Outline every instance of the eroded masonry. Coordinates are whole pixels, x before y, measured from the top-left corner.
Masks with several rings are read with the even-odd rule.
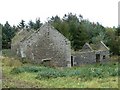
[[[71,50],[70,41],[66,38],[53,27],[49,24],[44,24],[42,27],[35,32],[33,30],[29,31],[25,30],[20,31],[13,39],[13,42],[11,46],[12,51],[22,58],[26,58],[30,62],[38,64],[46,64],[51,66],[66,67],[71,67]],[[20,39],[15,41],[16,38],[18,38]]]
[[[23,29],[19,31],[13,39],[12,42],[11,49],[13,53],[22,58],[24,58],[29,62],[37,64],[42,64],[46,65],[51,66],[65,67],[78,66],[82,64],[94,63],[99,62],[105,62],[109,60],[109,49],[102,41],[100,42],[96,45],[90,45],[87,43],[85,43],[85,44],[81,50],[77,52],[71,54],[71,45],[69,40],[65,37],[57,30],[54,27],[47,23],[46,23],[40,27],[37,31],[33,30],[25,30]]]

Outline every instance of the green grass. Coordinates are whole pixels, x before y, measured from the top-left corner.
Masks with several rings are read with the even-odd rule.
[[[90,82],[89,80],[87,81],[82,81],[80,77],[76,76],[68,77],[60,77],[56,78],[44,79],[40,79],[42,80],[35,79],[36,75],[35,73],[20,73],[22,74],[12,76],[9,78],[12,78],[10,83],[8,79],[3,85],[4,88],[4,86],[7,87],[5,86],[10,87],[18,87],[18,88],[22,86],[23,87],[34,87],[38,88],[36,87],[43,88],[118,88],[118,77],[110,77],[102,79],[97,78],[93,78]]]
[[[84,66],[68,68],[53,68],[36,65],[28,64],[24,64],[12,57],[3,57],[2,63],[3,75],[3,80],[2,87],[5,88],[22,88],[20,87],[25,88],[46,88],[118,88],[118,79],[120,72],[118,72],[118,62],[110,62],[103,64],[84,65]]]
[[[11,74],[17,74],[25,72],[32,73],[37,73],[37,77],[36,77],[37,79],[46,78],[53,78],[62,77],[77,76],[86,80],[90,80],[95,77],[98,78],[103,78],[111,76],[118,76],[119,73],[120,75],[120,72],[118,72],[118,63],[116,62],[112,63],[114,62],[110,63],[104,64],[90,65],[82,67],[78,68],[80,67],[72,68],[66,68],[62,69],[62,70],[58,68],[58,69],[47,67],[37,66],[33,66],[29,65],[18,67],[12,69]]]
[[[104,64],[100,64],[90,65],[79,67],[67,68],[63,69],[59,69],[51,68],[40,66],[36,66],[28,64],[22,64],[17,60],[15,61],[19,64],[18,65],[17,67],[15,63],[14,65],[14,59],[10,58],[4,58],[3,63],[3,79],[4,77],[3,83],[3,87],[19,87],[17,88],[24,87],[28,87],[51,88],[118,88],[118,74],[116,74],[117,73],[113,71],[116,69],[117,71],[118,64],[119,63],[115,62]],[[55,73],[53,74],[54,71],[56,71],[64,73],[64,75],[62,76],[58,75],[62,73]],[[12,64],[8,64],[12,59],[13,61],[13,63]],[[18,72],[20,68],[25,69],[22,71]],[[106,72],[108,72],[115,73],[115,75],[108,73]],[[94,71],[97,73],[92,73],[90,72]],[[79,71],[81,73],[76,73]],[[94,76],[94,75],[98,75],[99,76]],[[10,73],[13,72],[15,73]],[[8,63],[7,61],[8,59]],[[42,71],[42,75],[41,73]],[[100,77],[101,75],[101,79]],[[99,71],[100,70],[102,71]],[[107,75],[104,75],[105,74]]]

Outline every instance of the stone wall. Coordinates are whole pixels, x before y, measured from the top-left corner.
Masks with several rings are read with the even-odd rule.
[[[43,26],[36,32],[32,34],[26,39],[21,42],[22,44],[20,46],[20,51],[21,57],[23,57],[27,58],[31,62],[39,64],[43,62],[43,60],[50,59],[50,63],[54,66],[66,67],[66,66],[70,67],[71,65],[71,52],[70,41],[68,41],[65,37],[52,27],[47,25],[46,25],[44,26]]]
[[[100,50],[97,51],[93,50],[94,51],[82,52],[78,52],[72,56],[74,56],[74,66],[79,66],[83,64],[92,64],[97,62],[96,59],[96,54],[100,54],[100,63],[106,62],[109,61],[109,51],[108,50],[104,51]]]
[[[110,60],[109,54],[110,55],[109,51],[107,50],[99,50],[101,51],[96,51],[95,54],[100,54],[100,62],[103,62],[101,63],[106,62]]]
[[[71,61],[71,48],[70,41],[66,38],[60,33],[55,28],[48,24],[45,24],[41,26],[41,28],[34,32],[33,31],[26,33],[25,35],[26,31],[22,31],[16,35],[17,35],[13,40],[13,41],[20,37],[20,40],[17,41],[12,43],[12,48],[13,53],[15,53],[19,56],[23,58],[27,58],[25,59],[29,61],[27,62],[30,62],[38,64],[46,63],[53,66],[66,67],[71,67],[71,64],[75,64],[74,65],[74,66],[78,66],[82,64],[89,64],[96,63],[96,54],[99,54],[100,56],[100,62],[105,62],[109,60],[109,51],[107,47],[106,47],[102,41],[99,45],[100,47],[96,49],[100,49],[102,50],[98,50],[94,49],[87,43],[84,45],[81,51],[77,52],[73,55],[74,57],[73,63]],[[19,35],[22,34],[22,37],[20,36]]]
[[[12,53],[16,55],[21,56],[20,53],[20,45],[23,43],[20,43],[24,40],[26,40],[26,38],[32,34],[33,32],[34,34],[34,30],[31,30],[29,31],[25,29],[21,29],[20,31],[19,29],[19,33],[18,31],[13,39],[12,38],[11,49]]]
[[[74,61],[74,66],[78,66],[84,64],[88,64],[95,63],[96,62],[95,57],[95,52],[93,51],[90,51],[86,52],[79,52],[74,55],[75,56]]]

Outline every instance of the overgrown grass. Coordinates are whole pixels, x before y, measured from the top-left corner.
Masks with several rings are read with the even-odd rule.
[[[11,53],[11,49],[5,49],[3,50],[2,51],[2,56],[7,57],[13,57],[14,56],[12,52]]]
[[[32,73],[37,73],[37,74],[36,78],[39,79],[46,78],[50,78],[65,77],[74,76],[78,76],[84,80],[90,80],[94,78],[105,78],[111,76],[116,76],[120,75],[120,71],[118,71],[118,63],[116,62],[110,62],[108,63],[100,64],[90,65],[82,67],[66,68],[62,69],[62,70],[58,68],[58,69],[46,67],[40,66],[30,66],[32,65],[25,66],[14,68],[12,69],[11,73],[13,74],[17,74],[25,72]]]
[[[22,63],[18,60],[12,57],[3,57],[2,63],[3,75],[3,85],[2,83],[3,88],[9,87],[10,88],[22,88],[20,87],[27,88],[32,88],[36,87],[43,88],[118,88],[118,78],[120,74],[120,72],[118,68],[118,62],[114,62],[114,61],[102,64],[84,65],[84,66],[68,68],[62,68],[64,69],[58,68],[54,68],[39,66],[40,65],[24,64]]]
[[[3,57],[2,60],[2,66],[15,67],[19,67],[23,65],[20,61],[15,59],[16,58]]]
[[[25,72],[33,73],[46,71],[47,70],[51,70],[52,68],[45,67],[39,66],[35,66],[27,65],[25,66],[14,68],[13,69],[11,72],[11,74],[17,74]]]
[[[26,72],[31,73],[36,73],[39,75],[35,78],[39,79],[42,78],[53,78],[62,77],[71,76],[75,76],[80,74],[80,70],[74,69],[68,69],[62,70],[58,68],[58,69],[48,67],[38,66],[33,66],[27,65],[29,66],[25,66],[14,68],[11,70],[11,74],[18,74]]]

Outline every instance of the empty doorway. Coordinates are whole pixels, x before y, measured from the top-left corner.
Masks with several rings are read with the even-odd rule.
[[[74,56],[71,56],[71,66],[74,66]]]
[[[96,54],[96,62],[98,62],[99,64],[100,60],[100,54]]]

